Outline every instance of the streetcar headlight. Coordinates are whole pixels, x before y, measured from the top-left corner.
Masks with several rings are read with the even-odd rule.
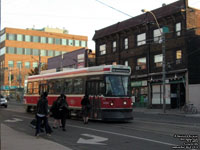
[[[127,103],[128,102],[124,101],[123,104],[126,105]]]
[[[113,106],[115,104],[112,102],[111,101],[110,106]]]
[[[133,102],[131,102],[132,107],[133,106]]]

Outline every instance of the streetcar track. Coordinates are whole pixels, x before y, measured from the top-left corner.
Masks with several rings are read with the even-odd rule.
[[[73,125],[67,124],[65,125],[71,127],[75,128],[84,129],[92,131],[96,131],[97,132],[109,134],[114,135],[125,137],[132,138],[134,139],[146,141],[155,143],[160,144],[171,146],[176,146],[176,144],[172,143],[164,142],[156,140],[145,138],[131,135],[120,133],[109,131],[99,129],[95,129],[90,127],[85,127],[78,125]],[[31,120],[33,118],[17,115],[12,115],[15,117],[23,118]],[[48,121],[51,123],[53,123],[53,121]]]

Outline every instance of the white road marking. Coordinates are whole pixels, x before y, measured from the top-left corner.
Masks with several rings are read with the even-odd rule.
[[[108,131],[95,129],[92,128],[82,127],[74,125],[68,125],[70,124],[66,125],[69,126],[77,128],[87,129],[88,130],[100,132],[109,134],[121,136],[130,138],[134,138],[135,139],[147,141],[161,144],[166,145],[173,146],[177,146],[177,144],[175,144],[159,141],[146,138],[139,137],[125,134],[123,134],[115,132]]]
[[[74,125],[70,125],[69,124],[65,125],[68,126],[76,128],[84,129],[93,131],[105,133],[114,135],[126,137],[140,140],[151,142],[165,145],[172,146],[177,146],[177,144],[169,143],[156,140],[154,140],[146,138],[134,136],[120,133],[108,131],[95,129],[91,128],[78,126]],[[18,117],[26,118],[28,119],[32,119],[27,117],[16,115]]]
[[[106,141],[109,139],[107,138],[102,137],[89,134],[80,134],[84,136],[90,137],[90,139],[88,139],[78,138],[80,139],[76,142],[78,143],[87,144],[102,145],[107,145],[103,143],[99,143],[102,142]]]
[[[13,118],[11,119],[3,121],[6,122],[11,122],[11,123],[23,121],[24,120],[22,120],[18,118]]]

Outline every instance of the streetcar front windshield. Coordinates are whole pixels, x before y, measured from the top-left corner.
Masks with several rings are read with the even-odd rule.
[[[110,75],[105,77],[106,87],[106,95],[109,96],[128,96],[128,88],[129,82],[128,84],[129,80],[129,77],[127,76],[114,75]]]

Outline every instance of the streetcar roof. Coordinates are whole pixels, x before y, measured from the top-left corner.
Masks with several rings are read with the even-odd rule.
[[[83,76],[92,75],[109,74],[127,75],[130,75],[131,73],[131,68],[129,66],[119,65],[104,65],[100,66],[88,67],[86,68],[74,69],[58,72],[44,74],[29,76],[28,79],[29,81],[40,80],[44,80],[60,78],[68,77]]]

